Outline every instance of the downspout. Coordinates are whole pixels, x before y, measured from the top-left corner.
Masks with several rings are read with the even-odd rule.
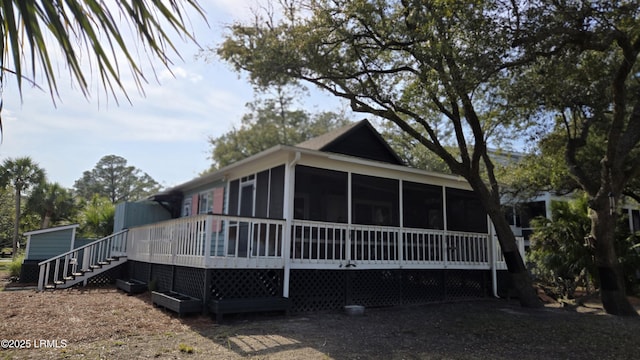
[[[490,251],[490,257],[491,265],[490,267],[492,283],[492,290],[494,298],[499,298],[498,294],[497,283],[497,253],[496,238],[494,232],[495,232],[493,223],[488,216],[489,226],[489,239],[488,243]]]
[[[283,298],[289,298],[290,272],[290,254],[292,231],[293,206],[295,187],[295,172],[294,170],[301,157],[301,152],[296,152],[293,160],[289,163],[285,169],[285,194],[286,198],[284,202],[284,208],[285,222],[284,240],[282,243],[282,250],[281,252],[284,259]]]

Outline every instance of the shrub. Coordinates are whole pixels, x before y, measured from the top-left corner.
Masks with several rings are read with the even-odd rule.
[[[25,257],[23,253],[22,255],[19,255],[10,263],[9,268],[9,272],[10,276],[14,278],[18,278],[20,276],[22,264]]]

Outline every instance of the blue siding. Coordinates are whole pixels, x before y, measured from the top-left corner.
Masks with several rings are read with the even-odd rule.
[[[65,230],[55,231],[39,234],[34,234],[30,235],[29,251],[24,260],[45,260],[69,251],[71,246],[72,237],[74,229],[63,229]]]
[[[116,211],[114,219],[114,233],[127,228],[154,223],[170,219],[171,217],[168,211],[155,202],[127,202],[123,203],[119,203],[116,207]]]

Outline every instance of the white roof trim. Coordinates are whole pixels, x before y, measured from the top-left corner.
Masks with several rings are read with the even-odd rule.
[[[460,176],[419,169],[414,168],[403,165],[397,165],[346,155],[303,148],[294,146],[278,145],[254,155],[229,165],[225,167],[173,187],[163,192],[170,192],[171,190],[189,188],[208,183],[212,181],[224,179],[226,172],[242,165],[253,162],[270,155],[282,151],[293,153],[300,153],[322,157],[334,160],[366,165],[379,168],[390,169],[410,173],[424,175],[456,182],[467,182],[464,178]]]
[[[23,235],[27,236],[45,233],[59,231],[63,230],[74,229],[80,226],[79,224],[73,224],[71,225],[61,226],[43,229],[36,230],[28,232],[23,233]]]

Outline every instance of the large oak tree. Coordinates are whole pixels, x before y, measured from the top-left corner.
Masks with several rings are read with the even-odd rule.
[[[616,249],[615,230],[619,214],[617,208],[623,194],[638,200],[637,185],[640,170],[640,9],[636,1],[539,1],[530,6],[513,10],[521,20],[517,29],[522,34],[515,43],[525,56],[539,59],[529,66],[519,69],[518,76],[508,91],[512,105],[530,109],[538,109],[539,120],[549,119],[543,123],[553,132],[543,133],[546,145],[554,147],[563,154],[566,172],[571,181],[555,181],[557,185],[570,189],[573,184],[588,194],[591,223],[591,229],[588,239],[593,249],[600,282],[600,293],[605,310],[611,314],[638,316],[627,300],[622,269]]]

